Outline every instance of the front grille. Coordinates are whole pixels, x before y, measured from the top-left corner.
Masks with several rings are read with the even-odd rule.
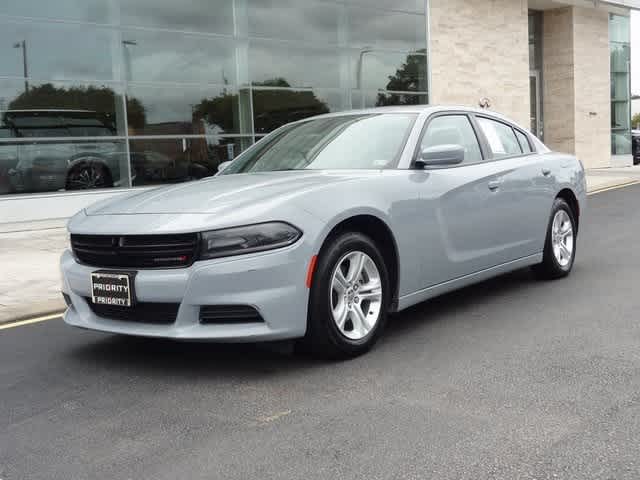
[[[90,298],[85,298],[93,313],[106,319],[138,323],[167,325],[175,322],[180,303],[161,303],[139,302],[131,307],[121,307],[110,305],[94,304]]]
[[[104,235],[71,235],[71,244],[73,252],[80,262],[89,265],[99,267],[152,268],[166,268],[185,267],[190,265],[195,261],[198,250],[199,237],[197,233],[189,234],[159,235],[124,235],[120,236]]]
[[[240,305],[216,305],[214,306],[202,306],[200,310],[200,323],[205,324],[227,324],[250,323],[260,323],[264,321],[256,309],[250,306]]]

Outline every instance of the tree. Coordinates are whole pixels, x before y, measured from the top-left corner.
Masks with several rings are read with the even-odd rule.
[[[386,90],[399,91],[422,91],[426,90],[426,49],[421,49],[414,53],[409,54],[403,64],[397,69],[395,74],[388,77],[389,81],[386,86]],[[376,106],[399,105],[405,104],[409,105],[421,103],[424,94],[407,94],[379,93],[377,97]]]
[[[636,113],[632,118],[632,128],[640,129],[640,113]]]
[[[57,87],[50,82],[36,86],[32,86],[9,103],[9,109],[74,109],[91,110],[104,115],[115,123],[115,116],[116,94],[111,88],[103,86],[85,86]],[[133,97],[127,97],[128,125],[137,128],[143,127],[146,122],[145,108],[139,100]]]
[[[260,90],[253,90],[254,129],[256,133],[266,133],[288,122],[298,120],[323,113],[329,113],[329,108],[326,103],[318,99],[312,91],[280,90]],[[248,104],[248,90],[241,90],[239,94],[225,92],[215,97],[203,99],[199,104],[194,107],[194,120],[203,119],[207,124],[216,125],[225,131],[233,131],[238,129],[238,109],[241,108],[240,104]],[[258,87],[267,87],[290,88],[290,84],[285,79],[280,77],[252,84]]]

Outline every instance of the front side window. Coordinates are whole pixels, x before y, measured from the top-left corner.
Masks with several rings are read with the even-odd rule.
[[[482,155],[477,138],[469,119],[466,115],[446,115],[437,117],[430,122],[421,143],[421,150],[441,145],[458,145],[464,147],[465,151],[464,163],[472,163],[482,161]]]
[[[503,123],[486,118],[478,118],[478,122],[488,142],[494,157],[498,158],[517,155],[521,155],[522,151],[514,132],[511,127]]]
[[[380,169],[392,166],[400,154],[416,117],[416,114],[367,114],[320,118],[288,126],[262,142],[236,159],[222,174],[257,172],[285,170],[356,169]]]

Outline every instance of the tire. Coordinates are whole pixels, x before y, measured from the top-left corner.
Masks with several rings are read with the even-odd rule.
[[[306,335],[297,345],[304,351],[320,357],[331,359],[345,359],[355,357],[369,351],[379,338],[385,327],[390,298],[390,289],[388,273],[383,257],[375,243],[368,237],[360,233],[352,232],[344,232],[330,239],[319,255],[310,293]],[[359,276],[353,277],[358,264],[362,265]],[[345,287],[341,285],[341,280],[346,280]],[[359,296],[365,295],[366,299]]]
[[[551,280],[568,276],[572,269],[575,260],[577,239],[577,224],[574,212],[565,200],[561,198],[556,198],[553,205],[548,225],[543,256],[543,261],[532,268],[538,278]],[[565,230],[570,226],[570,230]],[[558,230],[563,235],[559,235]]]
[[[68,172],[65,184],[66,190],[78,190],[98,188],[108,188],[113,187],[113,181],[112,176],[108,168],[100,162],[89,159],[75,166]]]

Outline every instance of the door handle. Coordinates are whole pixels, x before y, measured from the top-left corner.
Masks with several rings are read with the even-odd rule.
[[[543,176],[547,177],[551,174],[551,170],[548,168],[543,168],[542,171]]]
[[[493,191],[497,191],[499,189],[500,183],[499,181],[490,181],[488,184],[488,186],[489,190]]]

